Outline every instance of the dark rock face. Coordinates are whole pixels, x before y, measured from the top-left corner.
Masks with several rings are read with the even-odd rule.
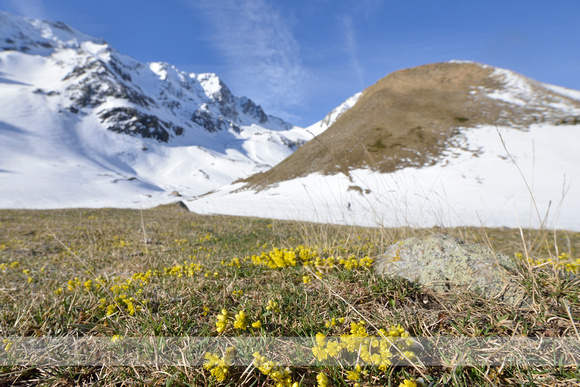
[[[88,60],[74,68],[73,71],[66,76],[63,81],[72,80],[76,81],[67,88],[71,102],[78,107],[95,107],[105,102],[107,97],[112,97],[126,100],[138,106],[148,108],[156,105],[155,101],[130,84],[131,76],[122,70],[122,65],[113,60],[107,63],[90,57]]]
[[[222,116],[215,117],[209,112],[201,109],[197,109],[193,114],[191,120],[195,123],[201,126],[205,129],[210,132],[216,132],[222,130],[227,129],[227,125],[225,121]]]
[[[260,123],[264,123],[268,121],[268,118],[260,106],[256,105],[251,99],[243,98],[241,102],[241,106],[245,115],[258,119]]]
[[[155,116],[146,114],[141,112],[136,109],[127,107],[120,107],[108,110],[104,110],[98,113],[98,116],[107,127],[107,129],[118,133],[123,133],[135,136],[138,135],[144,138],[153,138],[161,142],[167,142],[170,138],[172,134],[179,135],[183,134],[184,129],[170,122],[166,122],[161,120]]]
[[[485,246],[477,244],[470,244],[458,239],[444,235],[438,234],[424,238],[413,237],[396,243],[390,246],[382,257],[378,258],[375,264],[375,273],[380,274],[387,274],[400,276],[411,281],[416,281],[437,292],[463,292],[467,291],[491,298],[496,298],[512,305],[520,305],[525,297],[512,278],[512,273],[516,268],[515,262],[503,255],[495,253]]]

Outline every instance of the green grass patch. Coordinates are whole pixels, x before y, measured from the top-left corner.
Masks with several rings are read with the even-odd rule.
[[[311,355],[316,347],[323,361],[288,368],[277,368],[277,360],[262,352],[249,369],[227,364],[229,355],[222,353],[209,354],[205,367],[167,366],[126,367],[102,366],[1,366],[0,384],[74,385],[96,383],[103,385],[289,385],[395,385],[422,379],[426,385],[479,385],[563,383],[580,377],[579,368],[563,367],[527,368],[518,366],[449,368],[414,365],[396,366],[397,353],[382,352],[379,344],[367,353],[352,352],[347,345],[359,343],[367,336],[468,337],[509,337],[518,336],[552,338],[575,337],[580,314],[577,272],[580,233],[564,232],[550,233],[528,230],[461,228],[444,230],[418,229],[378,229],[224,216],[199,216],[168,205],[144,211],[110,209],[88,210],[77,209],[46,211],[1,210],[0,220],[0,333],[6,340],[0,350],[9,353],[13,337],[97,337],[113,340],[126,337],[320,337],[320,342],[307,349]],[[458,298],[435,294],[408,280],[373,275],[372,263],[390,244],[410,236],[421,236],[443,231],[468,241],[490,244],[494,250],[523,261],[520,281],[534,302],[528,307],[515,308],[467,294]],[[338,356],[369,357],[365,365],[327,363]],[[332,339],[342,335],[345,340],[335,348]]]

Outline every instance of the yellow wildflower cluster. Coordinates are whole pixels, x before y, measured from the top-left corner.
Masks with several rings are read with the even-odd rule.
[[[369,336],[366,330],[364,320],[358,323],[351,323],[350,334],[341,335],[338,340],[327,340],[327,336],[322,333],[318,333],[315,338],[316,343],[312,349],[313,353],[318,361],[323,361],[331,357],[337,358],[343,354],[355,354],[364,362],[370,365],[378,366],[382,371],[392,364],[392,359],[395,358],[412,360],[415,355],[410,349],[412,342],[411,340],[400,340],[410,336],[400,325],[393,326],[387,331],[383,329],[379,330],[379,337]],[[394,345],[397,349],[394,355],[391,351]]]
[[[12,343],[9,339],[4,339],[3,342],[5,345],[4,351],[9,352],[13,345],[13,341]]]
[[[354,370],[347,371],[347,379],[353,381],[357,382],[361,380],[361,374],[363,374],[360,364],[356,364]]]
[[[200,272],[204,269],[203,265],[192,262],[185,261],[183,265],[176,265],[172,267],[164,267],[164,274],[168,276],[174,276],[179,278],[184,277],[192,277],[196,275],[196,273]]]
[[[262,324],[260,320],[257,320],[250,324],[250,319],[244,310],[239,311],[232,319],[232,317],[228,310],[224,308],[221,313],[217,315],[216,328],[218,334],[224,333],[227,329],[230,323],[233,321],[233,328],[241,330],[247,330],[250,325],[254,328],[258,329],[261,328]]]
[[[266,305],[266,310],[269,311],[276,313],[280,313],[281,311],[279,307],[279,303],[277,301],[269,300],[268,303],[267,307]]]
[[[344,267],[345,269],[350,270],[355,269],[359,267],[364,267],[368,268],[372,267],[374,260],[367,256],[357,260],[355,255],[352,255],[345,259],[341,258],[338,263]]]
[[[229,372],[229,368],[233,357],[234,356],[235,348],[229,346],[222,358],[212,353],[206,353],[205,356],[206,361],[203,367],[210,371],[211,375],[215,377],[218,382],[222,382],[226,380]]]
[[[338,256],[331,255],[332,252],[325,248],[322,251],[322,256],[318,249],[306,247],[301,245],[293,249],[281,249],[275,248],[270,251],[261,253],[261,255],[254,255],[250,257],[252,264],[259,266],[266,266],[272,269],[276,269],[297,266],[299,263],[303,266],[335,268],[342,267],[347,270],[351,270],[359,268],[370,268],[375,260],[368,256],[358,259],[353,253],[346,258]],[[236,265],[240,266],[240,261],[236,258]],[[304,283],[308,283],[309,279],[303,278]],[[233,259],[230,266],[234,265]],[[241,262],[246,262],[246,258]],[[324,255],[328,255],[325,259]]]
[[[217,319],[216,326],[218,334],[224,332],[228,326],[230,315],[227,309],[222,309],[222,313],[217,315]]]
[[[20,265],[18,261],[12,261],[14,262],[6,263],[0,263],[0,270],[4,271],[8,270],[8,268],[14,269],[18,267]]]
[[[325,327],[327,328],[331,328],[339,324],[340,324],[344,323],[345,319],[345,318],[342,317],[337,320],[337,319],[333,317],[331,320],[325,323]]]
[[[116,311],[121,310],[125,310],[128,314],[132,316],[141,310],[141,306],[136,306],[134,297],[128,297],[124,294],[114,297],[115,303],[111,304],[108,304],[106,299],[102,298],[100,301],[100,309],[106,309],[106,315],[109,316],[114,315]]]
[[[241,263],[242,263],[238,257],[233,257],[229,263],[226,263],[225,260],[222,260],[221,262],[222,266],[226,266],[233,267],[241,268]],[[245,263],[245,260],[244,261]]]
[[[68,286],[67,289],[72,292],[73,291],[82,284],[78,277],[75,277],[74,280],[70,280],[67,282]]]
[[[216,239],[213,234],[209,233],[206,234],[206,235],[197,239],[196,238],[195,244],[201,244],[205,242],[215,241]]]
[[[283,268],[297,265],[296,254],[293,250],[275,248],[268,252],[264,252],[259,256],[254,255],[250,258],[254,264],[259,266],[262,265],[267,266],[272,269]]]
[[[189,242],[188,239],[176,239],[174,240],[178,245],[187,244]]]
[[[235,315],[234,328],[242,330],[246,330],[248,327],[249,320],[247,314],[242,310]]]
[[[114,236],[113,237],[113,241],[111,244],[112,247],[116,247],[121,248],[129,246],[131,246],[131,243],[122,239],[122,238],[117,235],[116,235]]]
[[[112,343],[116,343],[122,341],[123,337],[120,335],[116,334],[111,337],[111,341]]]
[[[537,258],[539,259],[529,258],[528,260],[531,265],[536,266],[540,266],[549,265],[554,267],[558,269],[564,269],[564,270],[578,274],[580,271],[580,258],[574,260],[570,258],[569,254],[565,253],[561,253],[555,261],[551,258]],[[521,260],[525,260],[524,256],[520,253],[516,253],[515,255],[517,259]]]
[[[265,356],[260,355],[260,353],[258,352],[253,353],[254,359],[253,365],[265,375],[273,379],[276,383],[276,387],[298,387],[298,382],[293,382],[290,369],[288,367],[284,367],[278,363],[271,360],[267,360]]]
[[[159,275],[157,271],[153,272],[152,270],[148,270],[148,271],[144,273],[140,272],[134,273],[131,279],[136,282],[139,282],[141,286],[148,284],[150,281],[152,276],[157,275]]]

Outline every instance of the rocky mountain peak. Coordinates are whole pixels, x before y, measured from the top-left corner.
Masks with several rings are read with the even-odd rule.
[[[3,50],[11,50],[29,53],[29,54],[44,55],[49,54],[60,48],[78,48],[82,42],[90,41],[99,44],[107,44],[104,40],[91,37],[76,30],[64,23],[19,17],[4,11],[0,11],[0,48]]]
[[[242,132],[241,127],[254,124],[268,128],[293,127],[279,119],[267,116],[261,108],[249,99],[236,97],[219,77],[214,73],[190,74],[182,71],[167,63],[158,62],[145,64],[117,52],[104,41],[81,33],[63,23],[22,18],[0,11],[0,47],[4,50],[36,55],[46,58],[47,64],[67,70],[61,79],[61,83],[37,87],[37,93],[52,98],[64,98],[62,105],[70,114],[95,115],[105,128],[120,133],[167,142],[189,131],[203,130],[212,133],[223,131]]]

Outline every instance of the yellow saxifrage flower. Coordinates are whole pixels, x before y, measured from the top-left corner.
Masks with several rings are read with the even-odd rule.
[[[218,333],[222,333],[226,330],[228,323],[229,318],[230,316],[227,310],[228,309],[222,309],[222,313],[217,316],[216,328]]]
[[[318,387],[328,387],[329,380],[327,376],[322,372],[321,372],[316,376]]]
[[[245,330],[248,328],[248,317],[246,313],[242,310],[243,311],[238,312],[235,316],[234,328],[238,329]]]
[[[298,383],[292,381],[290,368],[284,367],[278,363],[271,360],[267,360],[265,356],[261,356],[259,352],[253,353],[254,359],[253,365],[265,375],[273,379],[276,383],[276,387],[298,387]]]
[[[358,364],[354,367],[356,368],[352,371],[347,371],[347,379],[351,380],[352,381],[360,381],[361,377],[361,369],[360,364]]]
[[[281,312],[279,306],[278,302],[271,300],[269,300],[268,303],[267,307],[266,305],[266,310],[274,312],[279,313]]]
[[[11,347],[13,346],[13,342],[12,342],[8,339],[4,339],[3,342],[5,345],[5,350],[6,352],[10,351]]]
[[[405,379],[401,384],[400,382],[399,387],[421,387],[425,386],[425,384],[422,378],[420,378],[416,380],[414,379]]]
[[[222,358],[220,358],[216,355],[212,353],[206,353],[205,356],[206,361],[204,367],[215,377],[218,382],[223,382],[227,377],[229,372],[229,368],[234,354],[235,348],[229,347]]]
[[[122,340],[124,338],[120,335],[113,335],[111,338],[111,342],[114,343],[115,343]]]

